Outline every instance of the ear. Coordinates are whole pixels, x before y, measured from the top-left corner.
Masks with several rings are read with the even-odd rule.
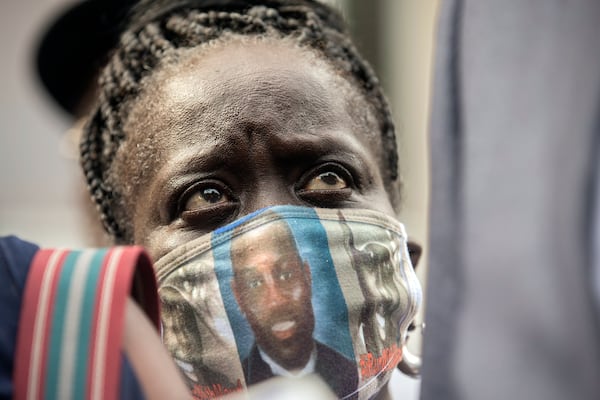
[[[408,240],[407,244],[409,256],[414,269],[416,269],[417,266],[422,254],[422,246],[410,240]]]

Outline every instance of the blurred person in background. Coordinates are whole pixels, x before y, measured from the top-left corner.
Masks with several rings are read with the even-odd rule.
[[[522,2],[498,2],[451,0],[442,2],[437,35],[430,139],[432,166],[429,273],[422,387],[422,399],[597,399],[600,394],[600,342],[598,303],[598,249],[600,168],[600,3],[596,1],[535,0]]]

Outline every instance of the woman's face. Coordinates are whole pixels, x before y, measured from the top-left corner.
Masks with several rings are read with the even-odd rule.
[[[128,139],[117,155],[117,173],[123,189],[125,203],[131,211],[135,243],[144,245],[155,260],[177,246],[209,232],[242,216],[267,206],[285,204],[332,208],[366,208],[394,215],[380,169],[380,131],[372,109],[357,90],[319,58],[286,42],[274,40],[250,41],[232,40],[223,44],[183,54],[178,62],[155,73],[145,85],[145,90],[133,106],[125,125]]]

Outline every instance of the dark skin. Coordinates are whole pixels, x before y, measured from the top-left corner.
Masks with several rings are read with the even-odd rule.
[[[240,43],[235,41],[206,50],[193,50],[180,62],[156,74],[133,108],[125,127],[130,138],[119,154],[119,164],[127,181],[127,170],[141,174],[125,193],[125,201],[133,211],[134,242],[144,245],[155,260],[174,248],[251,212],[270,205],[286,204],[333,208],[367,208],[395,216],[391,201],[385,189],[379,162],[380,147],[378,126],[373,112],[357,89],[337,74],[324,62],[305,50],[297,49],[287,42],[275,41]]]
[[[232,241],[231,258],[234,276],[231,287],[240,308],[246,317],[255,335],[257,345],[279,364],[289,371],[303,368],[307,363],[313,348],[314,317],[311,300],[311,276],[309,266],[303,262],[298,254],[290,231],[280,223],[258,228]]]
[[[129,213],[134,243],[144,245],[155,261],[178,246],[263,207],[284,204],[314,207],[371,209],[396,217],[392,197],[385,188],[379,125],[372,107],[354,84],[333,70],[327,62],[309,51],[282,40],[242,41],[233,39],[207,48],[193,49],[181,56],[178,62],[152,74],[145,84],[145,89],[133,105],[124,126],[128,138],[117,155],[115,172],[121,183],[125,208]],[[385,390],[377,398],[386,398]]]

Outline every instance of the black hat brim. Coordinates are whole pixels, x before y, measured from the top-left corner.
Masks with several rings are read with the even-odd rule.
[[[97,76],[99,69],[106,63],[111,50],[116,46],[128,16],[132,1],[122,0],[87,0],[69,6],[57,15],[43,32],[35,52],[35,65],[37,74],[43,86],[57,104],[69,114],[74,116],[78,113],[81,103]]]

